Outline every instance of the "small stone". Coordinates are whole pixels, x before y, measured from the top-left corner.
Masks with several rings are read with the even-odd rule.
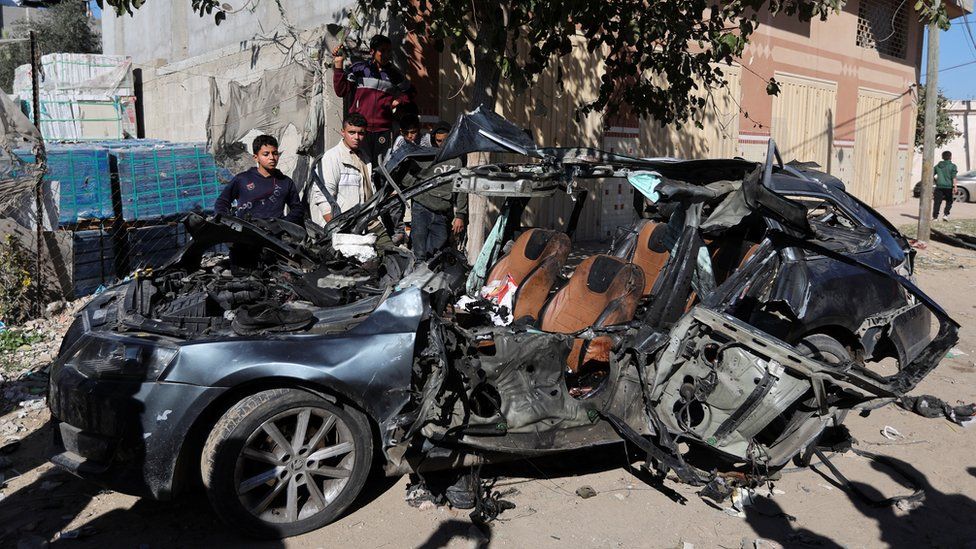
[[[597,495],[597,493],[590,485],[585,485],[580,487],[576,490],[576,494],[583,499],[588,499],[593,497]]]

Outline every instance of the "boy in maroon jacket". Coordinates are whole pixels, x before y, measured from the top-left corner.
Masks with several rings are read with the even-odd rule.
[[[343,68],[344,57],[341,53],[342,45],[333,49],[334,61],[334,91],[340,98],[352,94],[349,112],[362,114],[367,120],[367,135],[360,147],[374,166],[379,162],[379,157],[388,151],[392,144],[393,112],[397,107],[412,102],[413,88],[401,73],[390,62],[391,39],[379,34],[372,37],[369,44],[371,56],[367,60],[354,63],[347,69]]]

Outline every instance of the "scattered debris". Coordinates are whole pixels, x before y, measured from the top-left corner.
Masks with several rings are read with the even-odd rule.
[[[59,533],[56,539],[58,540],[75,539],[79,539],[92,536],[98,533],[96,529],[92,526],[83,526],[81,528],[63,531]]]
[[[940,399],[931,395],[911,396],[907,395],[899,398],[896,402],[902,408],[927,418],[936,418],[942,416],[957,424],[969,426],[976,414],[976,404],[964,404],[952,406]]]
[[[909,512],[914,510],[922,506],[924,502],[924,498],[898,498],[894,503],[895,507],[900,510],[904,512]]]
[[[783,545],[775,541],[763,538],[757,538],[750,543],[747,543],[748,540],[743,540],[743,549],[782,549]]]
[[[415,480],[411,479],[411,482],[407,485],[405,499],[406,503],[412,507],[426,510],[435,506],[439,503],[423,481],[419,479]]]
[[[963,351],[957,347],[953,347],[946,355],[947,358],[956,358],[960,356],[965,356],[968,354]]]
[[[597,495],[597,493],[590,485],[585,485],[580,487],[576,491],[577,496],[583,499],[588,499],[593,497]]]
[[[880,432],[886,439],[891,440],[896,440],[906,438],[896,429],[886,424]]]
[[[933,229],[931,231],[931,238],[938,242],[961,248],[972,250],[976,250],[976,238],[973,237],[964,233],[958,233],[949,234]]]

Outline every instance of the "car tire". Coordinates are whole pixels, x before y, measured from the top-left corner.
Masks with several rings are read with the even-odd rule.
[[[212,506],[220,518],[235,530],[254,537],[277,538],[293,536],[320,528],[335,520],[356,498],[366,481],[371,467],[373,441],[368,419],[363,413],[349,406],[334,403],[310,392],[294,389],[276,389],[257,393],[243,399],[228,410],[214,426],[204,446],[201,462],[202,479]]]
[[[969,202],[969,194],[968,190],[960,186],[957,186],[953,194],[953,198],[954,202],[967,203]]]
[[[834,338],[825,334],[812,334],[804,337],[796,346],[804,356],[825,362],[829,364],[842,364],[852,359],[850,351]]]
[[[811,334],[803,338],[796,346],[804,356],[825,362],[832,365],[840,365],[850,361],[852,358],[850,351],[837,340],[829,335],[823,334]],[[839,410],[836,415],[836,421],[837,425],[842,424],[849,412],[848,410]]]

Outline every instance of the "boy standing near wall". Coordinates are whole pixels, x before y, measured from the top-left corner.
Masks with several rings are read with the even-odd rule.
[[[387,152],[392,145],[393,112],[397,107],[412,102],[413,88],[403,75],[392,64],[390,60],[391,39],[379,34],[372,37],[369,43],[369,59],[355,63],[347,69],[343,68],[344,58],[341,45],[333,49],[334,61],[334,91],[340,98],[352,94],[349,112],[363,115],[367,122],[367,134],[361,146],[362,150],[373,166],[378,164],[380,156]]]
[[[953,201],[957,183],[957,167],[951,160],[951,151],[944,151],[942,154],[942,161],[935,166],[935,190],[933,198],[934,205],[932,219],[934,221],[938,220],[938,216],[941,203],[945,200],[945,207],[943,217],[944,222],[950,220],[950,212]]]
[[[370,199],[374,192],[371,178],[372,170],[362,151],[362,145],[368,135],[366,119],[359,113],[350,113],[344,119],[342,129],[342,140],[335,146],[327,151],[320,162],[324,189],[313,183],[307,190],[311,221],[323,227],[336,215]]]
[[[280,172],[277,168],[280,153],[276,139],[269,135],[259,135],[252,143],[252,151],[257,166],[236,175],[217,198],[214,209],[217,214],[231,214],[248,219],[271,219],[282,218],[293,223],[302,224],[304,215],[299,193],[293,180]],[[233,265],[253,269],[257,264],[261,248],[238,243],[230,247],[230,259]]]
[[[231,213],[233,202],[237,201],[232,214],[244,218],[263,219],[282,218],[291,222],[301,224],[304,216],[299,193],[293,180],[276,169],[280,155],[277,139],[269,135],[259,135],[252,143],[252,151],[257,166],[236,175],[217,198],[214,209],[217,214]]]

